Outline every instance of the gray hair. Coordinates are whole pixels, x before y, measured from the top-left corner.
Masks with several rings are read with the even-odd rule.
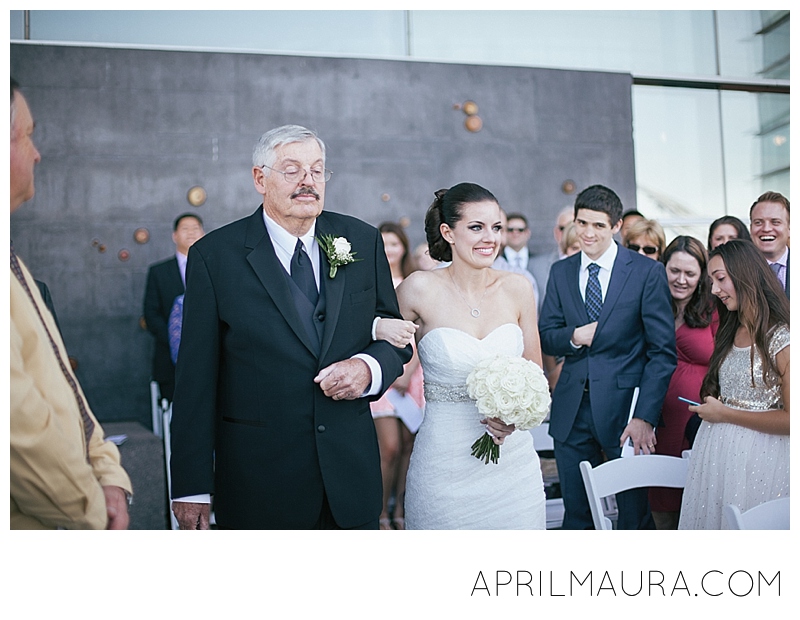
[[[252,160],[254,167],[272,166],[276,159],[275,150],[282,145],[310,140],[316,140],[322,152],[323,166],[325,161],[325,145],[315,132],[299,125],[284,125],[264,133],[254,147]]]

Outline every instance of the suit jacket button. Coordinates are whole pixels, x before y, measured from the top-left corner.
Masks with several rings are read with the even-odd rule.
[[[316,318],[319,322],[323,322],[325,320],[325,316],[323,313],[319,313]]]
[[[322,433],[323,432],[327,429],[326,428],[324,425],[319,425],[317,428],[318,432]]]

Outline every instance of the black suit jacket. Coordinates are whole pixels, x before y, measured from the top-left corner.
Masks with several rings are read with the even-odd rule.
[[[152,365],[152,378],[159,382],[173,382],[175,370],[170,355],[168,332],[168,318],[176,297],[184,293],[184,287],[179,270],[177,258],[173,257],[154,264],[149,267],[144,302],[144,315],[147,328],[155,337],[155,342]]]
[[[634,415],[657,427],[663,401],[677,362],[674,321],[665,269],[661,263],[619,246],[592,345],[575,350],[569,342],[575,327],[589,323],[579,284],[581,253],[556,262],[552,265],[539,325],[543,353],[566,358],[553,394],[549,432],[557,441],[565,442],[576,418],[586,384],[589,384],[592,415],[602,445],[619,445],[619,438],[626,425],[635,386],[641,388]]]
[[[384,390],[400,375],[412,352],[370,339],[374,316],[401,317],[380,235],[375,228],[349,216],[323,212],[317,220],[316,236],[331,234],[348,238],[359,261],[340,268],[334,279],[329,279],[327,259],[323,255],[320,275],[327,310],[313,317],[324,324],[318,356],[293,300],[289,280],[274,251],[259,207],[253,215],[220,228],[195,243],[190,249],[181,344],[173,409],[171,466],[173,498],[213,492],[215,516],[220,525],[231,528],[302,529],[315,526],[326,493],[333,516],[340,527],[355,527],[377,520],[381,509],[382,489],[377,439],[367,399],[335,401],[325,396],[313,379],[322,368],[363,351],[376,358],[382,369]]]

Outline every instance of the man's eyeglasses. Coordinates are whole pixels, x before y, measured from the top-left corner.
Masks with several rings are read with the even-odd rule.
[[[507,230],[510,233],[522,233],[526,231],[527,229],[523,227],[508,227]]]
[[[652,255],[658,253],[658,248],[654,246],[640,246],[636,244],[631,244],[627,246],[631,251],[637,252],[641,251],[648,255]]]
[[[295,184],[305,179],[306,175],[310,174],[312,180],[316,183],[323,183],[329,181],[333,173],[327,169],[320,169],[316,168],[307,170],[303,168],[290,167],[285,170],[279,170],[265,165],[261,168],[266,168],[282,174],[287,182]]]

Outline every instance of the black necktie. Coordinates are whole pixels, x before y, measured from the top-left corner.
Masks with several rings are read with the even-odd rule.
[[[296,246],[291,261],[291,277],[300,289],[308,298],[312,304],[316,306],[319,295],[310,258],[305,251],[302,241],[298,238]]]
[[[589,276],[586,287],[585,296],[585,303],[589,319],[593,322],[597,320],[601,312],[602,306],[602,293],[598,275],[600,267],[595,263],[588,265]]]
[[[60,368],[72,390],[76,399],[83,423],[87,453],[87,462],[90,462],[89,451],[89,444],[94,428],[94,423],[87,410],[83,399],[78,389],[76,382],[71,373],[67,370],[58,347],[53,338],[42,316],[22,271],[12,245],[10,262],[12,271],[21,284],[28,295],[46,332]]]

